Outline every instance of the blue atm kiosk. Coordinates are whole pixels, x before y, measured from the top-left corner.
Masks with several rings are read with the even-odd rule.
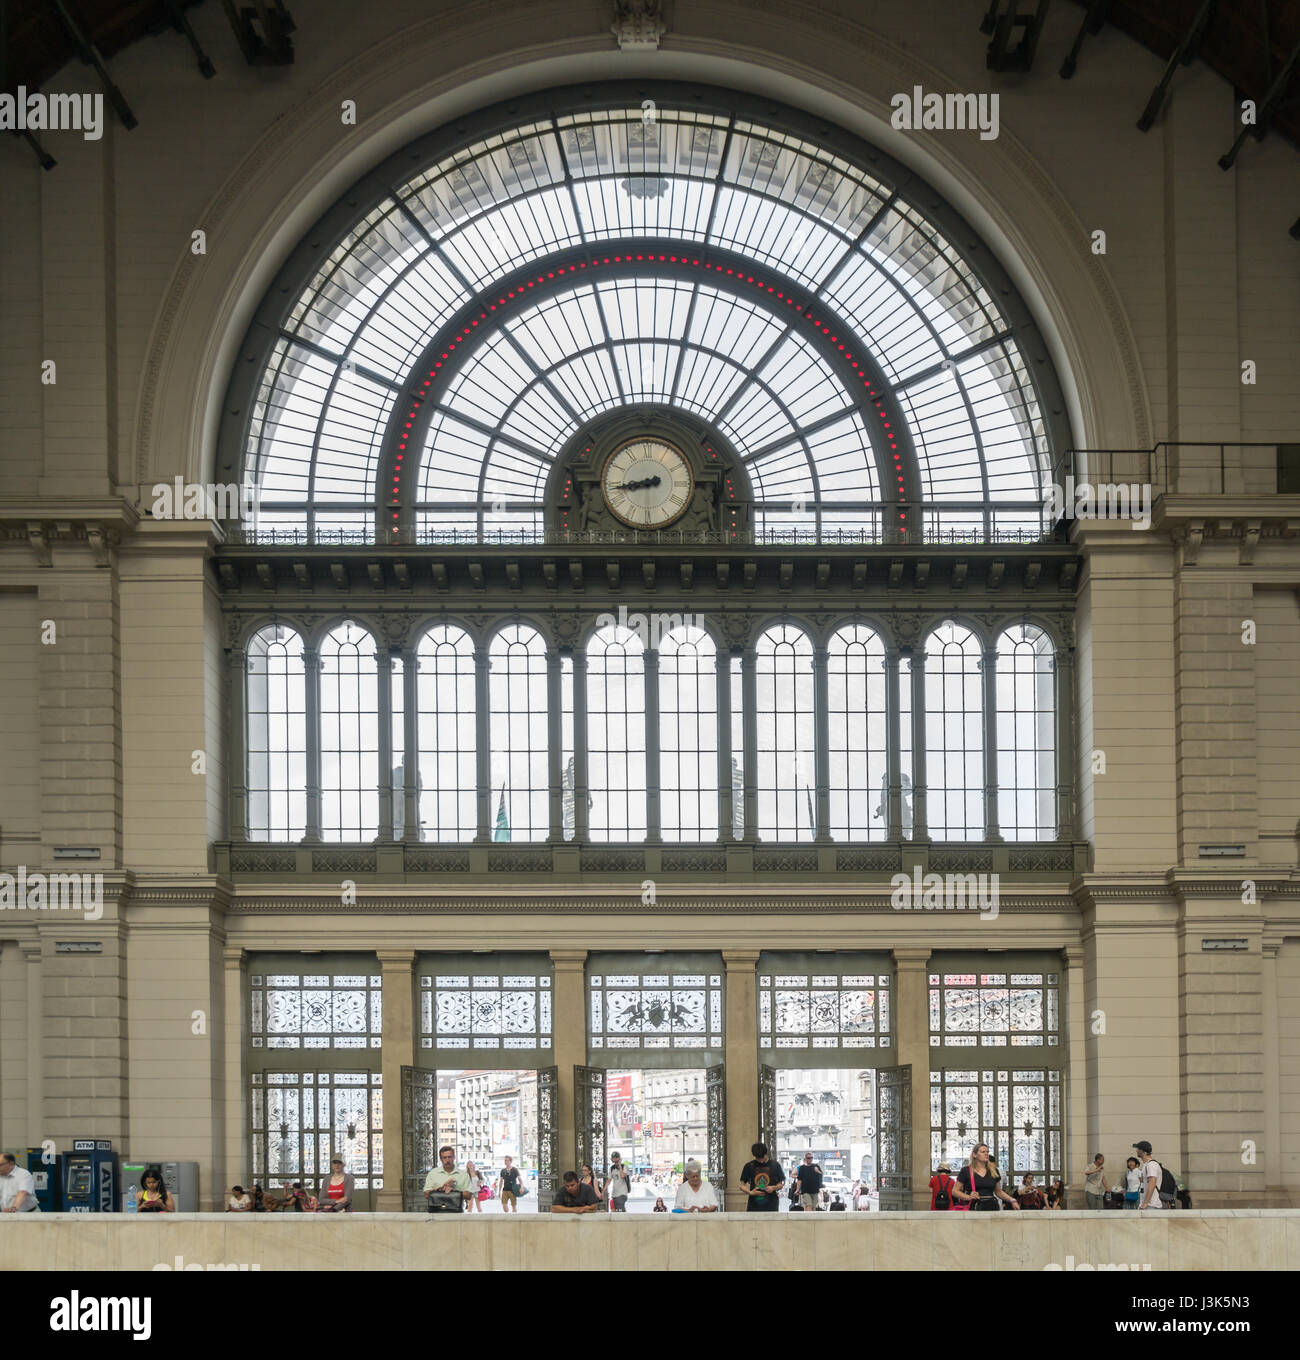
[[[44,1159],[44,1148],[37,1147],[27,1149],[27,1169],[33,1175],[38,1204],[41,1212],[46,1213],[60,1211],[62,1203],[61,1160],[56,1154],[48,1164]]]
[[[68,1213],[116,1212],[118,1208],[118,1160],[110,1140],[78,1139],[73,1141],[72,1149],[62,1155],[62,1209]]]

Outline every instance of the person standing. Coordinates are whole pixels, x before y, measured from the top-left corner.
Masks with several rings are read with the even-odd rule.
[[[1152,1145],[1144,1140],[1133,1145],[1141,1160],[1142,1190],[1142,1197],[1138,1206],[1139,1210],[1165,1208],[1160,1195],[1163,1168],[1152,1154]]]
[[[953,1192],[958,1199],[969,1204],[972,1210],[983,1211],[996,1211],[999,1207],[999,1200],[1017,1211],[1020,1207],[1017,1201],[1003,1190],[1001,1183],[1001,1174],[996,1164],[992,1162],[987,1144],[980,1143],[972,1151],[968,1164],[958,1174]]]
[[[719,1206],[716,1190],[709,1184],[703,1182],[700,1163],[694,1158],[685,1163],[685,1179],[676,1192],[675,1207],[676,1211],[699,1213],[718,1212]]]
[[[0,1213],[10,1214],[32,1212],[40,1212],[36,1193],[34,1176],[28,1169],[19,1166],[13,1153],[0,1154]]]
[[[511,1155],[506,1155],[503,1160],[503,1168],[495,1184],[495,1188],[500,1198],[502,1212],[518,1212],[517,1205],[520,1180],[519,1169],[513,1166]]]
[[[605,1192],[608,1197],[611,1212],[625,1213],[631,1186],[627,1170],[621,1161],[620,1153],[613,1153],[611,1159],[610,1175],[606,1183]]]
[[[471,1212],[482,1212],[482,1201],[480,1196],[485,1184],[473,1161],[466,1161],[465,1172],[468,1187],[471,1192],[466,1201],[466,1209]]]
[[[351,1174],[346,1172],[343,1158],[336,1157],[331,1160],[331,1174],[322,1180],[317,1189],[317,1200],[318,1212],[351,1212],[355,1181]]]
[[[810,1150],[804,1154],[803,1163],[797,1168],[796,1179],[801,1204],[805,1211],[820,1210],[820,1196],[823,1178],[820,1170],[813,1161],[813,1154]]]
[[[757,1141],[751,1148],[752,1160],[746,1164],[742,1170],[739,1183],[748,1196],[747,1211],[779,1212],[779,1189],[785,1182],[784,1174],[779,1164],[769,1157],[768,1145]]]
[[[1126,1209],[1137,1209],[1140,1203],[1143,1179],[1140,1160],[1136,1157],[1130,1156],[1126,1161],[1124,1200]]]
[[[954,1208],[953,1190],[955,1183],[948,1165],[945,1161],[937,1169],[935,1175],[931,1177],[929,1184],[932,1194],[931,1211],[948,1211]]]
[[[1093,1164],[1084,1174],[1086,1208],[1100,1210],[1104,1208],[1104,1195],[1110,1188],[1104,1176],[1104,1156],[1100,1152],[1095,1156]]]
[[[591,1188],[593,1194],[596,1198],[598,1205],[601,1201],[601,1188],[591,1164],[582,1164],[580,1179],[580,1183]]]
[[[466,1172],[455,1168],[455,1149],[448,1144],[439,1149],[440,1167],[431,1169],[426,1176],[424,1187],[426,1202],[432,1212],[463,1212],[464,1200],[469,1194]]]

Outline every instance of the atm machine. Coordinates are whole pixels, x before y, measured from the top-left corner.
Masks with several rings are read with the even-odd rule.
[[[61,1159],[62,1211],[72,1213],[116,1212],[118,1208],[118,1159],[110,1140],[94,1139],[75,1139],[69,1152],[64,1153]]]
[[[120,1183],[120,1210],[127,1213],[136,1212],[141,1178],[149,1165],[158,1168],[165,1186],[173,1198],[177,1212],[197,1212],[199,1207],[199,1163],[188,1162],[131,1159],[122,1161]]]
[[[32,1174],[35,1184],[36,1196],[40,1211],[44,1213],[57,1212],[61,1207],[61,1158],[55,1153],[47,1163],[43,1147],[27,1148],[26,1169]]]

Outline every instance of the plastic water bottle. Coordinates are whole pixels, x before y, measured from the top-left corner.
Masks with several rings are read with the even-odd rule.
[[[130,1213],[136,1213],[138,1210],[138,1189],[135,1185],[131,1185],[128,1189],[125,1201],[125,1212]]]

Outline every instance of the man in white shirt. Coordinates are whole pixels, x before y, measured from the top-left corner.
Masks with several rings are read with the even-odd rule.
[[[1143,1190],[1139,1210],[1160,1209],[1164,1207],[1160,1197],[1160,1187],[1163,1173],[1161,1165],[1152,1156],[1152,1145],[1146,1141],[1141,1141],[1132,1145],[1138,1153],[1142,1163]]]
[[[686,1179],[678,1188],[675,1204],[677,1210],[700,1213],[717,1212],[719,1208],[716,1192],[712,1186],[703,1182],[699,1162],[693,1159],[685,1164]]]
[[[11,1153],[0,1154],[0,1213],[39,1212],[34,1178],[30,1171],[17,1165],[16,1159]]]

